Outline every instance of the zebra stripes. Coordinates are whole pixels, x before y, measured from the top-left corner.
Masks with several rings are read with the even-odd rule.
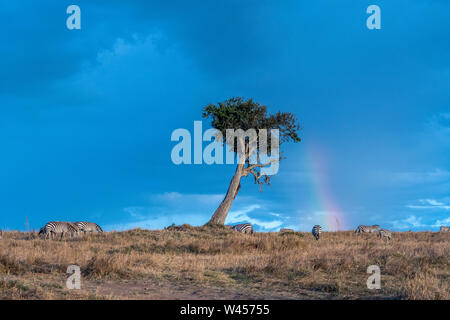
[[[450,232],[450,227],[445,226],[441,226],[439,231],[442,232]]]
[[[380,227],[379,225],[366,226],[368,225],[359,225],[355,231],[355,233],[372,233],[377,231],[381,228]]]
[[[249,223],[245,223],[243,224],[239,224],[232,227],[233,230],[242,233],[249,234],[253,234],[253,226]]]
[[[78,221],[73,223],[84,233],[89,232],[100,232],[102,233],[103,231],[100,226],[95,223],[91,222],[83,222]]]
[[[81,230],[74,224],[71,222],[51,221],[53,222],[48,222],[45,226],[40,229],[39,234],[40,235],[44,234],[46,238],[52,238],[57,235],[59,234],[62,240],[65,234],[66,235],[70,235],[71,237],[78,236]]]
[[[71,223],[73,222],[51,221],[53,222],[48,222],[45,226],[40,229],[38,235],[43,235],[47,238],[53,239],[56,235],[60,235],[61,239],[65,236],[70,235],[71,237],[78,236],[82,233],[91,232],[103,232],[100,226],[95,223],[91,222],[79,222]]]
[[[392,234],[391,236],[391,231],[384,229],[380,229],[378,232],[378,236],[380,239],[384,238],[388,238],[386,239],[391,240]]]
[[[320,234],[322,231],[322,227],[319,225],[314,225],[312,229],[312,234],[316,240],[319,240],[320,236]]]

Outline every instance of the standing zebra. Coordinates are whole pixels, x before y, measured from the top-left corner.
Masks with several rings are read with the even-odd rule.
[[[442,232],[450,232],[450,227],[445,226],[441,226],[439,231]]]
[[[319,240],[320,236],[320,234],[322,231],[322,227],[319,225],[314,225],[312,229],[312,234],[316,240]]]
[[[90,232],[98,232],[102,233],[103,231],[100,226],[95,223],[91,222],[79,222],[74,222],[74,223],[83,233]]]
[[[385,237],[389,240],[391,240],[392,234],[391,236],[391,231],[384,229],[380,229],[378,232],[378,236],[381,240],[384,236]]]
[[[0,230],[0,240],[2,237],[2,230]]]
[[[53,222],[48,222],[45,226],[40,229],[39,234],[39,235],[44,234],[46,238],[53,238],[55,235],[60,234],[61,239],[68,234],[72,236],[70,237],[77,236],[78,236],[81,230],[74,224],[70,222],[52,221]]]
[[[366,226],[368,225],[359,225],[355,231],[355,233],[372,233],[377,231],[381,228],[380,227],[379,225]]]
[[[249,223],[245,223],[243,224],[239,224],[232,227],[232,230],[237,231],[241,233],[249,234],[253,234],[253,226]]]

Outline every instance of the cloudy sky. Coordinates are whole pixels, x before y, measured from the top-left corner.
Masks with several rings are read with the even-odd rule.
[[[296,114],[302,127],[302,143],[282,146],[286,156],[271,184],[261,193],[250,178],[245,181],[227,219],[227,223],[252,222],[257,230],[270,231],[285,227],[309,231],[314,224],[321,224],[327,229],[353,229],[359,224],[378,224],[393,230],[435,230],[450,222],[450,2],[442,0],[350,1],[140,1],[22,1],[1,1],[0,8],[0,142],[0,228],[25,230],[27,221],[31,229],[37,229],[50,220],[94,220],[110,231],[139,227],[154,229],[181,223],[200,225],[207,222],[224,195],[234,171],[233,165],[174,165],[171,160],[171,133],[179,127],[193,131],[193,122],[201,119],[201,107],[235,96],[250,97],[268,107],[270,112],[285,111]],[[381,31],[366,28],[367,8],[372,3],[381,7]],[[81,7],[81,30],[68,30],[66,9],[71,3]],[[205,120],[202,127],[209,128],[210,124]]]

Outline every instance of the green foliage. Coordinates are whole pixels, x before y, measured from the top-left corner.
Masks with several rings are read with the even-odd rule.
[[[300,129],[296,116],[291,113],[279,112],[273,115],[267,115],[267,107],[256,102],[251,99],[247,99],[240,97],[234,97],[217,104],[219,105],[210,104],[204,107],[202,116],[205,118],[211,118],[213,127],[221,132],[224,137],[226,136],[226,129],[241,129],[245,131],[249,129],[267,129],[269,141],[270,139],[270,129],[278,129],[280,133],[280,144],[287,141],[298,142],[301,140],[297,133]]]

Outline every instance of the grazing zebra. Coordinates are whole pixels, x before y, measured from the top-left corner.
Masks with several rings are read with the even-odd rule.
[[[319,240],[320,236],[320,234],[322,231],[322,227],[319,225],[314,225],[314,227],[312,229],[312,234],[316,240]]]
[[[378,232],[378,236],[380,239],[384,237],[386,237],[390,241],[392,236],[390,231],[385,229],[380,229]]]
[[[45,226],[41,228],[40,229],[38,235],[41,236],[39,235],[43,235],[46,237],[44,238],[49,238],[50,234],[50,232],[48,232],[46,226]]]
[[[39,234],[39,235],[44,234],[46,238],[53,238],[55,235],[60,234],[61,238],[62,239],[64,235],[78,236],[81,230],[74,224],[70,222],[52,221],[53,222],[48,222],[45,226],[40,229]]]
[[[441,226],[439,231],[442,232],[450,232],[450,227],[445,226]]]
[[[232,227],[233,230],[242,233],[249,234],[253,234],[253,226],[249,223],[245,223],[243,224],[239,224]]]
[[[90,232],[100,232],[102,233],[103,231],[100,226],[95,223],[91,222],[74,222],[74,223],[83,233]]]
[[[359,225],[355,231],[355,233],[372,233],[377,231],[381,228],[380,227],[379,225],[366,226],[368,225]]]
[[[286,228],[282,228],[278,231],[281,233],[294,233],[294,230],[292,229]]]

